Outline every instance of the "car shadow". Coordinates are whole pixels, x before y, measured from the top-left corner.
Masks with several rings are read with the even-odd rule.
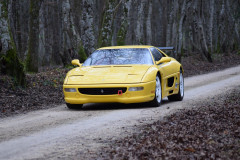
[[[80,109],[74,109],[77,111],[92,111],[109,110],[115,110],[132,109],[144,109],[151,108],[155,108],[157,107],[153,107],[148,103],[138,103],[130,104],[114,103],[89,103],[91,104],[86,104]],[[164,99],[163,98],[162,103],[159,107],[161,107],[161,106],[169,103],[171,102],[166,99]]]

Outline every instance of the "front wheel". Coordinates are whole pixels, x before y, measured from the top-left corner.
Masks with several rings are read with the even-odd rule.
[[[171,101],[182,101],[184,96],[184,80],[182,71],[180,71],[180,75],[179,79],[180,77],[179,84],[179,92],[176,94],[168,96],[168,100]]]
[[[67,107],[70,109],[78,110],[82,109],[82,106],[84,105],[80,104],[72,104],[66,103]]]
[[[162,101],[162,93],[161,84],[161,80],[159,76],[157,74],[156,79],[156,83],[155,94],[155,98],[154,98],[152,102],[151,100],[151,105],[155,107],[161,106],[160,105]]]

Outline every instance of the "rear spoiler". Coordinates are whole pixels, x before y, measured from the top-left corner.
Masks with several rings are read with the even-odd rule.
[[[176,56],[176,52],[174,47],[156,47],[159,49],[165,52],[167,52],[167,54],[169,54],[173,56],[174,58]]]
[[[174,50],[174,47],[157,47],[158,49],[163,50]]]

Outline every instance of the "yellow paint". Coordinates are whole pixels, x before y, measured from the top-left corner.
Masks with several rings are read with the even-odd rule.
[[[148,65],[126,65],[120,66],[115,65],[109,66],[111,65],[107,66],[95,66],[79,67],[72,70],[68,75],[67,84],[69,85],[73,85],[80,84],[78,85],[89,84],[100,84],[119,83],[140,83],[142,78],[146,72],[146,70],[152,66]]]
[[[72,65],[75,65],[81,67],[80,61],[77,59],[73,59],[75,60],[72,60],[71,64],[72,62]]]
[[[151,81],[153,82],[144,83],[128,84],[98,84],[84,85],[78,86],[80,85],[63,85],[63,88],[68,88],[66,87],[72,88],[76,88],[76,89],[80,87],[83,88],[87,88],[91,87],[94,88],[98,88],[105,87],[103,88],[120,87],[128,87],[126,88],[133,87],[144,87],[144,90],[140,91],[128,91],[128,90],[120,96],[116,93],[115,95],[85,95],[78,92],[64,92],[65,101],[68,103],[75,104],[94,103],[108,103],[112,102],[121,103],[139,103],[153,100],[155,95],[155,93],[151,93],[152,90],[155,90],[155,81]]]
[[[80,67],[75,68],[68,72],[64,81],[63,88],[65,100],[67,103],[74,104],[97,103],[106,103],[110,102],[125,103],[136,103],[147,102],[153,100],[155,96],[156,76],[158,73],[161,77],[162,93],[162,98],[168,96],[170,90],[174,90],[172,94],[178,94],[178,86],[176,89],[174,84],[179,83],[179,73],[181,64],[173,58],[167,56],[163,51],[159,50],[166,56],[165,59],[160,62],[159,66],[155,61],[153,65],[116,65],[94,66],[81,66],[80,62],[76,60],[72,60],[72,64],[80,66]],[[116,94],[112,95],[87,95],[79,93],[78,88],[108,88],[111,87],[128,87],[126,92],[121,95]],[[132,48],[149,48],[154,46],[140,46],[116,46],[100,48],[100,49],[109,49]],[[173,87],[167,87],[167,79],[174,76],[174,83]],[[144,87],[144,90],[138,91],[128,91],[129,87]],[[76,88],[77,92],[65,92],[64,88]]]

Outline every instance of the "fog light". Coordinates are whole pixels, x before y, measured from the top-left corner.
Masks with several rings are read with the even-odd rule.
[[[140,91],[144,89],[144,87],[131,87],[130,86],[129,91]]]
[[[76,89],[74,88],[65,88],[65,90],[64,88],[65,92],[76,92]]]

